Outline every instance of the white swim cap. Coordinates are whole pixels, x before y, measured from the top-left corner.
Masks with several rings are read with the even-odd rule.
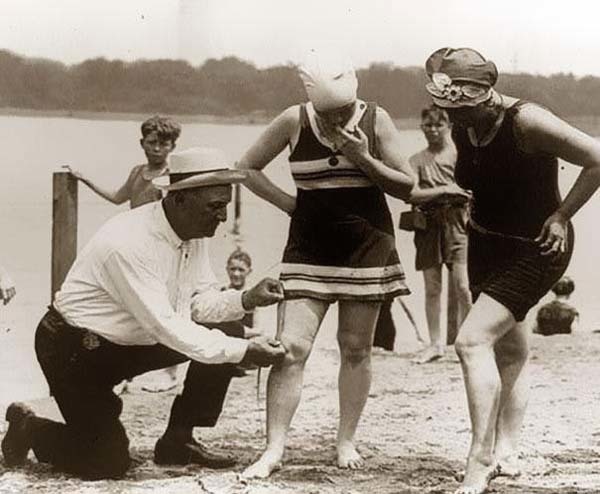
[[[307,55],[304,62],[300,65],[298,70],[308,97],[316,110],[324,111],[338,108],[348,105],[356,100],[358,83],[353,65],[349,58],[341,53],[330,50],[321,50],[311,49]]]

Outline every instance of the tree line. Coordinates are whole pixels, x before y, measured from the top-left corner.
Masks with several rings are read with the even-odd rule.
[[[276,114],[288,106],[305,100],[304,90],[292,64],[259,69],[252,64],[234,57],[208,60],[200,66],[195,67],[182,60],[142,60],[130,62],[97,58],[68,66],[52,60],[25,57],[0,49],[0,107],[36,110],[53,110],[105,112],[152,113],[229,116],[252,115],[268,117]],[[600,116],[600,78],[591,76],[579,77],[563,73],[546,76],[517,73],[501,73],[497,87],[502,92],[535,101],[547,107],[562,116]],[[424,87],[426,78],[422,68],[397,66],[387,63],[373,63],[369,67],[358,70],[359,96],[366,100],[376,101],[396,118],[418,117],[421,109],[430,102]]]

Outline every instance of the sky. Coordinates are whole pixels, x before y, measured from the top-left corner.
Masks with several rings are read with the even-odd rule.
[[[456,0],[178,0],[0,0],[0,47],[25,56],[49,58],[69,64],[96,57],[127,60],[166,58],[185,59],[197,66],[207,59],[233,55],[249,61],[260,67],[298,61],[309,46],[326,44],[337,46],[350,55],[357,67],[364,67],[373,62],[389,62],[401,66],[421,66],[430,53],[444,46],[469,46],[477,49],[498,65],[500,71],[546,74],[561,72],[600,76],[600,3],[596,0],[523,0],[479,1]]]

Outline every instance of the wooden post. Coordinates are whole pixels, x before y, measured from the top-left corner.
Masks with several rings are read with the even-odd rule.
[[[234,222],[232,232],[235,236],[240,234],[241,208],[241,188],[239,183],[234,185]]]
[[[67,273],[75,259],[77,250],[78,193],[77,180],[67,171],[53,173],[53,212],[51,266],[51,301],[63,282]]]

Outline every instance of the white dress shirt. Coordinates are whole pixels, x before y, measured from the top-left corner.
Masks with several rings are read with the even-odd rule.
[[[55,298],[54,307],[70,325],[88,329],[114,343],[122,345],[150,345],[161,343],[197,361],[207,363],[239,362],[243,357],[249,344],[246,340],[228,337],[219,330],[206,328],[192,321],[192,309],[195,321],[216,322],[240,319],[245,314],[241,301],[241,292],[234,290],[220,291],[209,261],[207,238],[182,241],[172,229],[165,215],[161,202],[155,202],[117,215],[103,225],[79,254]]]

